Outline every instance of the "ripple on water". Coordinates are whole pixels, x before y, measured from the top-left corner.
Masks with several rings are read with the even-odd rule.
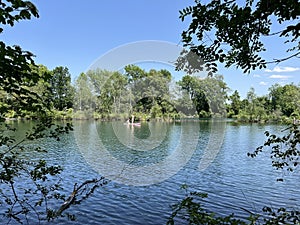
[[[215,211],[218,215],[227,215],[233,212],[241,219],[249,216],[244,209],[255,212],[261,212],[262,206],[269,205],[276,207],[284,206],[291,207],[300,207],[300,190],[294,187],[299,187],[300,180],[289,176],[284,183],[275,182],[278,175],[271,167],[269,156],[263,154],[255,159],[248,158],[247,153],[253,150],[264,141],[263,131],[266,129],[271,130],[278,130],[278,128],[270,126],[263,127],[254,125],[240,126],[227,125],[223,142],[220,151],[212,164],[203,172],[197,169],[211,132],[209,122],[201,121],[201,133],[197,147],[190,161],[176,174],[163,182],[148,186],[141,186],[137,187],[117,183],[113,181],[100,188],[90,197],[81,204],[73,206],[68,212],[77,214],[77,221],[73,224],[87,224],[91,225],[106,224],[141,224],[150,225],[165,224],[171,212],[171,205],[175,204],[185,196],[185,191],[181,189],[182,184],[188,184],[189,190],[209,193],[207,198],[202,201],[209,211]],[[70,193],[75,182],[80,183],[87,179],[100,176],[87,162],[80,152],[71,133],[58,144],[48,140],[43,144],[50,149],[47,156],[50,161],[56,164],[60,164],[64,167],[63,182],[66,194]],[[181,131],[178,126],[169,126],[167,141],[162,145],[161,154],[158,149],[150,154],[140,153],[148,163],[155,163],[171,153],[178,143]],[[111,132],[110,127],[100,122],[99,129],[106,134],[107,138],[105,143],[109,145],[114,155],[124,161],[129,161],[133,154],[122,150],[115,138],[107,136]],[[63,220],[59,220],[52,224],[71,224]],[[89,147],[98,145],[96,143],[89,143]],[[144,163],[137,161],[136,166]],[[89,136],[88,129],[85,137]],[[199,127],[198,122],[193,125]]]

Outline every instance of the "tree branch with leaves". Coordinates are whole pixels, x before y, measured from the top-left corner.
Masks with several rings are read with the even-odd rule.
[[[39,143],[46,139],[54,139],[59,141],[62,136],[72,130],[72,125],[68,123],[61,125],[57,125],[50,116],[51,106],[45,99],[45,93],[39,93],[37,83],[48,83],[53,74],[47,72],[47,69],[41,69],[34,62],[34,56],[31,52],[22,50],[20,46],[7,46],[4,42],[0,41],[0,91],[2,96],[6,98],[4,103],[0,102],[0,197],[1,213],[3,217],[0,221],[8,224],[17,222],[21,224],[26,223],[33,223],[32,219],[35,214],[34,221],[49,220],[62,216],[64,211],[76,202],[75,200],[82,196],[82,200],[89,196],[98,187],[104,184],[103,179],[96,179],[83,182],[79,187],[74,188],[74,193],[73,197],[64,208],[52,209],[53,205],[60,205],[60,201],[66,201],[65,197],[62,193],[61,179],[60,175],[63,168],[59,165],[49,165],[44,157],[47,150],[42,148]],[[0,33],[2,33],[6,25],[12,26],[17,22],[39,16],[37,8],[30,1],[14,0],[0,1]],[[17,130],[13,124],[8,124],[5,120],[5,116],[10,110],[14,110],[18,116],[22,116],[22,111],[31,112],[38,116],[35,127],[27,129],[26,134],[19,136],[17,141],[16,134]],[[29,152],[34,154],[38,157],[27,159],[24,155]],[[89,190],[88,186],[94,184]],[[68,218],[74,219],[74,215]],[[66,106],[61,103],[61,107]]]
[[[194,6],[190,6],[180,11],[180,19],[183,21],[191,17],[191,22],[187,29],[182,32],[182,42],[189,50],[185,52],[179,58],[179,63],[189,64],[190,52],[201,58],[211,72],[217,72],[217,66],[215,62],[225,63],[225,67],[234,66],[241,69],[246,73],[252,70],[266,68],[267,63],[278,63],[294,57],[298,57],[300,53],[300,44],[299,40],[300,32],[300,2],[297,0],[246,0],[244,5],[234,0],[213,0],[206,4],[196,0]],[[265,45],[262,40],[262,37],[269,37],[277,35],[280,38],[284,38],[286,43],[294,44],[294,46],[286,50],[290,55],[286,57],[269,60],[262,57],[261,53],[266,51]],[[286,27],[281,32],[275,32],[271,29],[275,23]]]

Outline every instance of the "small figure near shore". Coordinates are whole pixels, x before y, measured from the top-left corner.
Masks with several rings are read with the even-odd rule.
[[[299,125],[300,124],[300,120],[299,120],[294,117],[293,120],[293,124],[295,125]]]
[[[134,115],[132,115],[131,118],[128,118],[125,123],[127,125],[137,126],[141,126],[141,123],[135,123],[134,120]]]

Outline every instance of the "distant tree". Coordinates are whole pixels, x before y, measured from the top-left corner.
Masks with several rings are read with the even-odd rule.
[[[242,106],[240,96],[237,90],[234,91],[234,92],[229,98],[231,102],[230,105],[230,110],[232,110],[233,115],[238,115],[240,111]]]
[[[250,121],[253,121],[255,116],[256,116],[257,101],[257,97],[255,93],[255,90],[252,86],[249,91],[247,93],[248,107],[246,111],[249,113],[250,117]]]
[[[189,95],[189,100],[191,100],[192,101],[197,113],[200,117],[204,117],[209,116],[209,106],[208,101],[204,92],[200,85],[200,81],[198,77],[187,75],[185,75],[181,80],[177,82],[177,83],[185,93]],[[183,97],[185,96],[184,94]]]
[[[271,103],[273,110],[280,110],[286,116],[296,115],[300,115],[300,87],[293,84],[289,84],[282,86],[281,86],[277,84],[275,85],[274,85],[269,89],[270,93]]]
[[[40,64],[41,65],[33,66],[32,67],[32,71],[37,73],[43,79],[39,79],[37,83],[32,87],[33,92],[34,92],[41,98],[43,102],[51,108],[53,107],[53,104],[51,94],[51,86],[50,81],[52,77],[52,74],[50,70],[45,66]]]
[[[96,99],[95,102],[95,110],[103,115],[107,116],[109,114],[113,112],[121,112],[120,109],[123,108],[123,103],[124,99],[127,100],[127,93],[125,89],[127,82],[127,78],[118,72],[109,71],[105,70],[98,69],[96,70],[92,70],[87,72],[88,79],[91,84],[92,88],[92,92]]]
[[[129,66],[125,67],[127,78],[129,74],[128,68],[135,68],[136,73],[140,73],[139,79],[134,79],[133,82],[129,83],[128,86],[131,91],[135,105],[133,107],[133,111],[141,112],[148,114],[153,118],[162,117],[169,113],[175,112],[174,103],[171,103],[171,99],[170,92],[169,88],[172,77],[170,72],[166,70],[158,70],[152,69],[147,72],[136,66],[127,67]],[[132,74],[132,69],[130,71]]]
[[[55,109],[62,110],[70,108],[72,108],[73,104],[74,96],[74,89],[71,84],[71,75],[69,72],[68,68],[66,67],[59,66],[52,70],[52,76],[50,80],[51,90],[51,96],[53,104]]]
[[[186,75],[177,83],[182,89],[188,93],[190,98],[193,102],[195,108],[197,112],[200,117],[208,117],[212,115],[218,114],[225,115],[225,102],[227,98],[227,85],[223,80],[223,76],[218,76],[208,77],[204,79],[194,76]]]
[[[194,90],[196,87],[196,79],[193,77],[189,75],[185,75],[178,83],[178,84],[182,89],[183,90],[187,91],[187,92],[192,100],[194,97]]]
[[[256,115],[257,115],[256,117],[258,121],[262,121],[270,119],[273,119],[271,118],[270,117],[271,112],[270,107],[270,101],[268,97],[269,96],[258,96],[257,98]]]
[[[81,73],[77,79],[76,78],[75,87],[75,104],[74,106],[76,110],[87,110],[91,109],[95,107],[95,100],[92,91],[92,85],[89,81],[88,77],[85,73]]]
[[[144,70],[139,67],[135,65],[132,64],[130,65],[125,66],[124,71],[125,69],[125,74],[128,80],[128,83],[132,83],[134,81],[139,80],[145,77],[146,77],[146,73],[145,70]]]
[[[206,97],[208,100],[209,105],[210,109],[210,112],[214,117],[217,116],[225,118],[227,115],[226,110],[226,106],[225,104],[228,99],[228,95],[227,94],[229,90],[226,83],[224,81],[224,77],[221,75],[213,75],[215,76],[211,76],[204,78],[206,79],[201,80],[201,85],[203,90],[205,90]]]
[[[172,74],[170,73],[171,72],[165,69],[161,69],[159,72],[161,75],[163,77],[167,80],[171,81],[172,77]]]
[[[255,122],[264,121],[269,119],[267,115],[270,111],[270,105],[269,100],[267,96],[257,96],[253,87],[251,87],[249,91],[247,93],[246,99],[239,101],[240,107],[239,114],[238,112],[237,117],[241,120],[251,122]]]
[[[182,39],[184,46],[189,48],[189,51],[185,51],[179,59],[179,64],[192,62],[190,51],[204,61],[202,61],[213,73],[217,70],[215,62],[225,63],[225,67],[235,66],[244,70],[244,72],[248,72],[257,68],[265,68],[267,63],[278,63],[300,55],[300,50],[299,40],[300,32],[300,24],[299,20],[300,12],[300,2],[297,0],[246,0],[243,5],[242,1],[228,0],[211,0],[206,4],[199,0],[195,0],[195,5],[187,7],[180,11],[180,18],[183,22],[188,16],[191,21],[189,26],[186,30],[182,32]],[[262,37],[276,37],[284,39],[285,43],[289,43],[286,51],[290,54],[283,58],[281,55],[270,61],[263,58],[260,53],[266,51],[264,43],[262,41]],[[272,30],[275,24],[280,24],[283,28],[279,31]]]
[[[113,112],[116,113],[121,113],[125,111],[123,108],[124,97],[126,102],[127,99],[128,91],[126,90],[127,80],[125,76],[124,76],[119,72],[113,72],[111,78],[110,76],[109,89],[111,90],[111,94],[113,101]]]

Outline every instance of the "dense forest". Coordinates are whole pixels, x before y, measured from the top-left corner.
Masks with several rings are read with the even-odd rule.
[[[239,121],[250,122],[266,122],[275,121],[286,122],[290,120],[299,118],[300,112],[300,86],[292,83],[283,86],[276,84],[270,87],[268,95],[258,96],[255,92],[254,88],[250,88],[245,99],[241,99],[240,95],[237,90],[233,91],[226,84],[221,75],[215,75],[204,78],[188,75],[183,76],[180,81],[176,81],[170,72],[164,69],[158,70],[152,69],[147,71],[135,65],[128,65],[121,71],[91,70],[86,73],[81,73],[73,83],[68,68],[59,66],[52,70],[42,65],[32,66],[33,71],[43,77],[30,87],[31,92],[39,96],[48,107],[49,116],[59,119],[99,119],[103,120],[120,119],[125,119],[134,115],[137,120],[146,120],[155,119],[168,121],[181,118],[198,118],[221,117],[234,118]],[[38,114],[20,107],[20,101],[15,101],[15,95],[0,89],[0,108],[6,108],[4,117],[11,119],[33,119],[38,118]]]

